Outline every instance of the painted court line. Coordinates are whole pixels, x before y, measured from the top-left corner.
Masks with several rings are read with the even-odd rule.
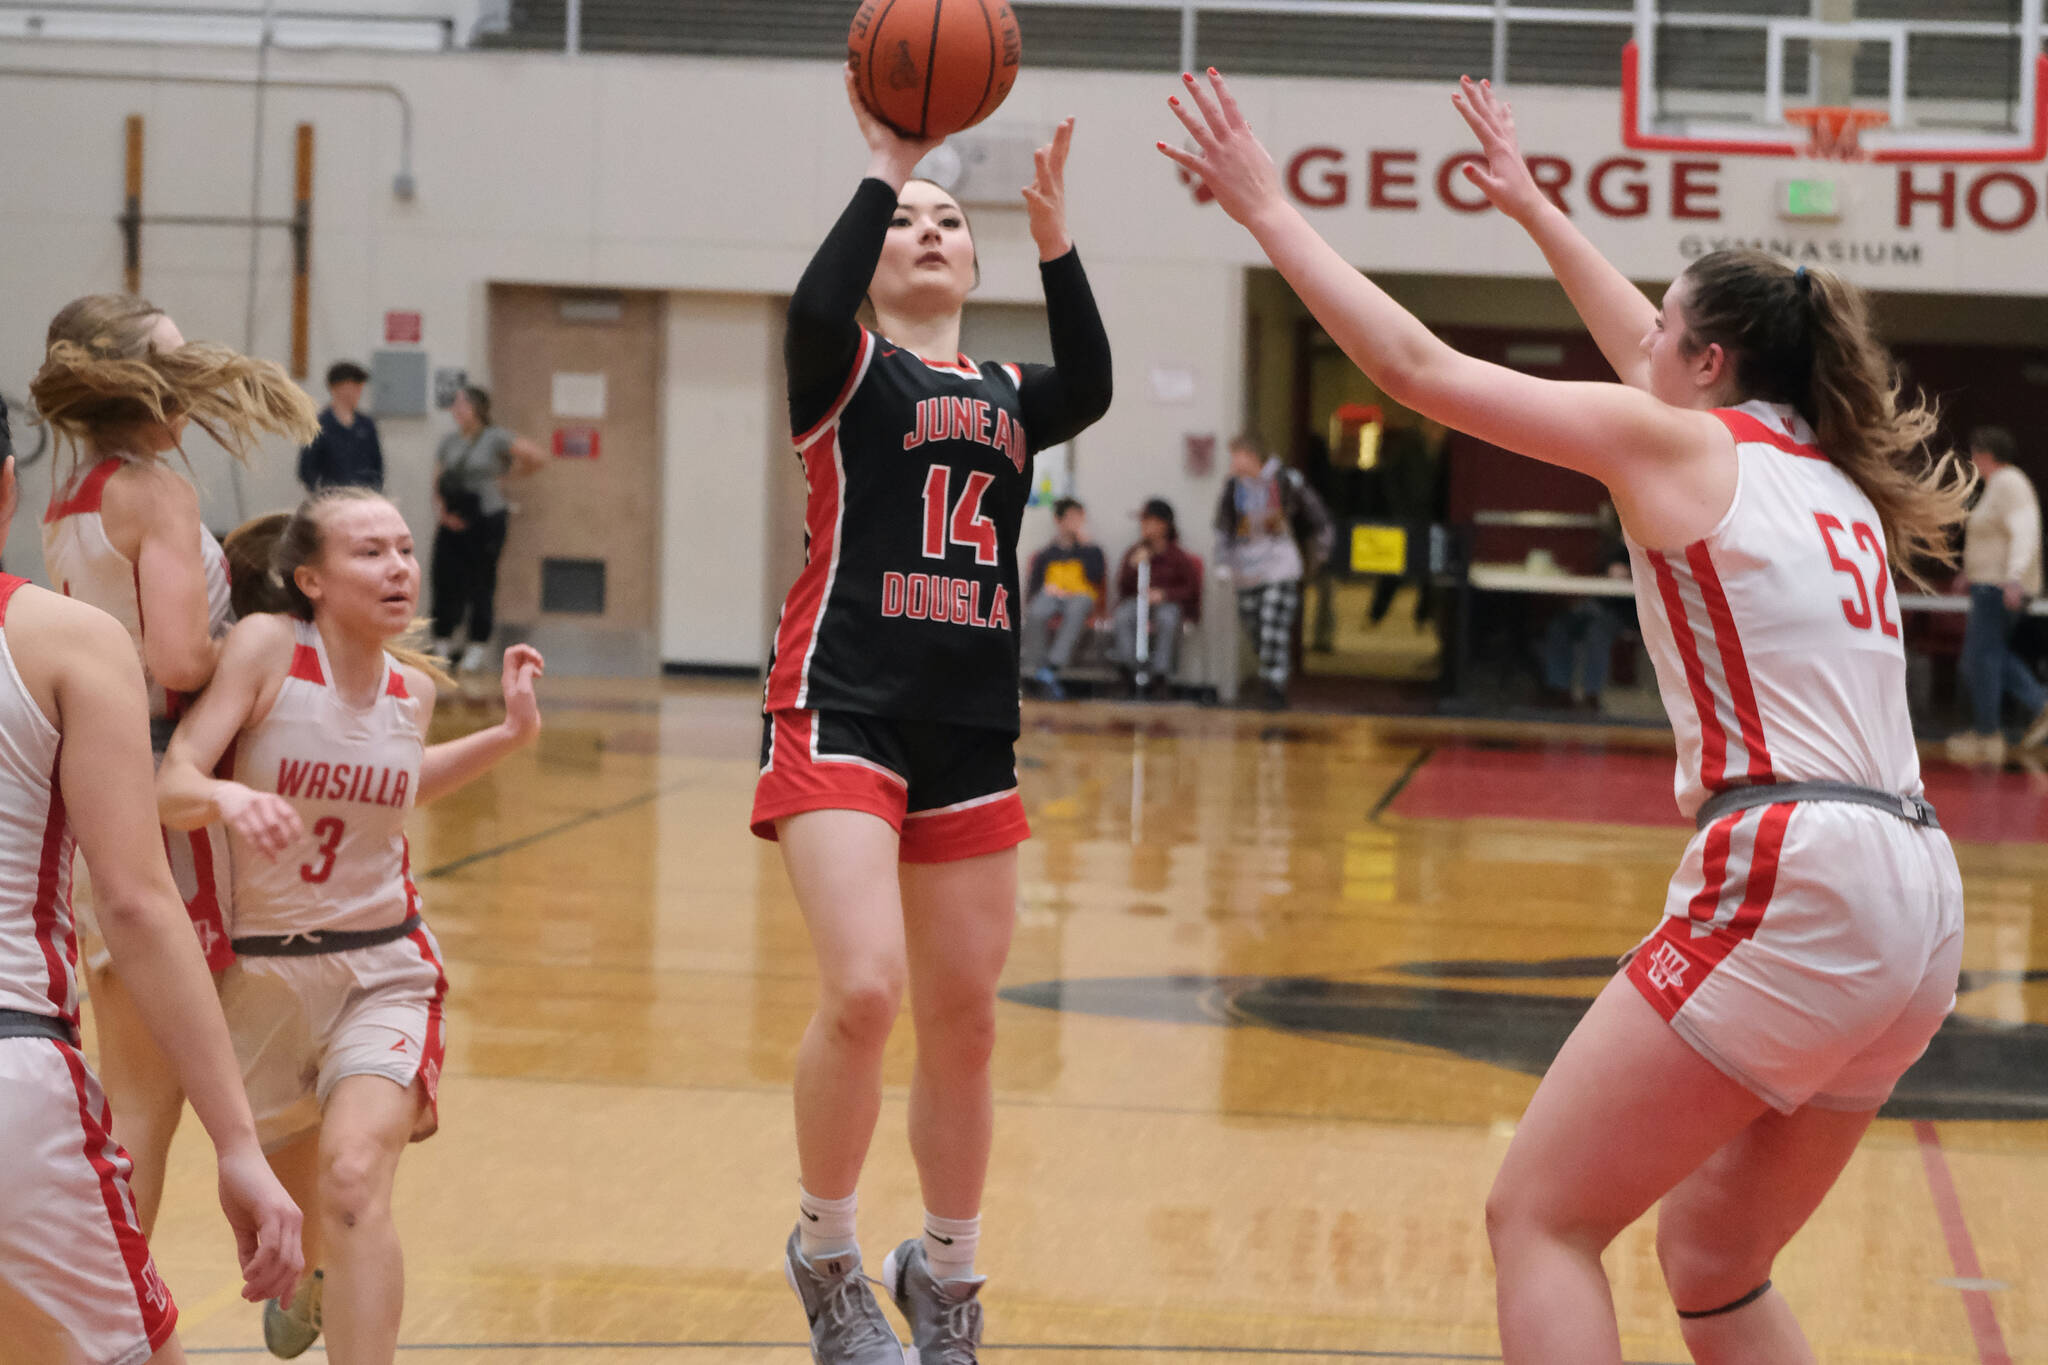
[[[1501,1362],[1498,1355],[1343,1348],[1272,1347],[1126,1343],[986,1343],[981,1349],[992,1353],[1111,1354],[1154,1353],[1173,1355],[1203,1356],[1495,1363]],[[559,1340],[555,1341],[494,1341],[399,1344],[400,1356],[413,1352],[582,1350],[615,1351],[755,1350],[799,1352],[809,1350],[808,1342],[723,1340],[629,1341]],[[186,1348],[191,1356],[267,1355],[262,1347]],[[1635,1365],[1675,1365],[1671,1362],[1645,1361]]]
[[[1925,1172],[1957,1279],[1982,1283],[1985,1278],[1962,1211],[1952,1175],[1933,1122],[1921,1119],[1913,1124]],[[2006,1346],[1989,1293],[1983,1288],[1961,1288],[1964,1306],[1982,1365],[2012,1365],[2012,1359]]]

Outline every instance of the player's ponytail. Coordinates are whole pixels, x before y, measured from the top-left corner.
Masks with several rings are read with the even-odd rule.
[[[1939,415],[1921,396],[1904,394],[1896,366],[1873,330],[1866,294],[1830,269],[1798,266],[1758,250],[1736,249],[1706,255],[1685,271],[1693,292],[1686,308],[1691,350],[1718,343],[1730,354],[1743,398],[1791,404],[1814,429],[1821,450],[1854,480],[1880,514],[1892,567],[1925,587],[1924,565],[1954,562],[1953,528],[1964,519],[1976,474],[1952,452],[1933,451]]]
[[[317,561],[323,550],[326,513],[342,503],[390,500],[368,488],[341,486],[326,488],[305,500],[292,513],[275,513],[253,519],[231,533],[223,545],[231,573],[233,606],[238,617],[260,612],[282,614],[311,623],[316,609],[296,580],[296,569]],[[426,631],[420,623],[385,647],[399,662],[421,670],[439,686],[453,685],[438,661],[419,645]]]
[[[80,297],[58,313],[47,331],[45,360],[29,388],[39,414],[61,443],[117,445],[140,427],[170,428],[181,418],[195,423],[236,459],[245,461],[261,433],[271,432],[305,444],[318,433],[317,412],[309,396],[275,363],[251,358],[214,343],[190,342],[169,351],[154,350],[152,335],[163,313],[153,305],[132,295],[108,294]]]
[[[289,589],[274,568],[280,543],[295,514],[280,512],[256,517],[237,528],[222,541],[230,578],[232,611],[237,618],[263,613],[300,615],[298,599],[304,598],[293,584]],[[302,619],[311,619],[309,610]]]

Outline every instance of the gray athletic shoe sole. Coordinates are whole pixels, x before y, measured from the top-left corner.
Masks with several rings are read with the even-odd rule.
[[[324,1271],[315,1270],[311,1279],[301,1287],[290,1309],[284,1309],[276,1298],[266,1301],[263,1313],[263,1331],[265,1346],[273,1356],[283,1359],[293,1359],[307,1351],[319,1338],[322,1328],[321,1302],[324,1285]]]

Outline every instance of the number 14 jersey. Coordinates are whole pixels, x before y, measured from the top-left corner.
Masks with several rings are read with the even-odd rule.
[[[838,711],[1016,731],[1019,725],[1017,620],[1021,613],[1016,543],[1030,491],[1032,460],[1019,397],[1025,373],[1017,366],[975,362],[935,363],[863,329],[851,374],[825,419],[794,439],[807,478],[806,563],[784,604],[767,685],[766,708]]]
[[[347,705],[332,685],[333,674],[320,634],[311,623],[293,620],[296,642],[290,669],[267,716],[238,736],[233,753],[233,777],[245,786],[287,798],[300,815],[306,834],[275,861],[230,829],[235,885],[235,933],[242,937],[379,929],[398,924],[418,910],[420,898],[411,877],[404,823],[415,802],[424,750],[417,707],[395,663],[386,655],[386,679],[372,703],[360,709]]]
[[[1816,446],[1813,432],[1791,407],[1754,402],[1716,413],[1735,438],[1739,472],[1732,505],[1711,534],[1680,551],[1653,551],[1629,542],[1643,637],[1678,742],[1677,793],[1681,813],[1690,818],[1708,796],[1733,786],[1828,779],[1904,795],[1920,795],[1921,777],[1908,710],[1901,620],[1879,515],[1861,489]]]

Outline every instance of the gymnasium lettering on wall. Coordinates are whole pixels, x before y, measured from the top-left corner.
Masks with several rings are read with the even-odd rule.
[[[1396,964],[1384,970],[1395,981],[1343,981],[1311,976],[1177,976],[1056,980],[1019,985],[1000,992],[1013,1004],[1106,1017],[1228,1027],[1261,1027],[1325,1042],[1426,1048],[1540,1077],[1616,966],[1613,957],[1520,961],[1445,961]],[[1965,971],[1958,986],[1958,1006],[1921,1060],[1902,1079],[1882,1114],[1894,1119],[2023,1120],[2048,1118],[2048,1097],[2038,1080],[2048,1073],[2048,1025],[1978,1018],[1968,1014],[1971,993],[2002,985],[2048,981],[2048,969],[2026,971]],[[1586,981],[1586,994],[1567,996],[1515,989],[1515,982]]]
[[[1430,209],[1475,216],[1492,210],[1484,195],[1464,177],[1463,166],[1485,160],[1475,151],[1458,152],[1430,161],[1416,148],[1366,148],[1355,153],[1334,145],[1313,144],[1281,158],[1283,181],[1291,198],[1306,210],[1406,214]],[[1525,158],[1539,187],[1565,214],[1621,221],[1656,219],[1678,224],[1714,224],[1723,221],[1722,159],[1712,157],[1653,159],[1633,154],[1616,154],[1590,161],[1560,154],[1532,153]],[[2003,236],[2048,221],[2048,182],[2008,167],[1903,166],[1892,170],[1886,227],[1907,233],[1954,232],[1965,226]],[[1791,231],[1768,235],[1722,232],[1703,226],[1676,239],[1677,254],[1686,261],[1729,246],[1752,246],[1813,264],[1916,267],[1922,264],[1922,244],[1910,236],[1812,236]],[[1183,170],[1180,175],[1199,205],[1211,202],[1212,195]]]

